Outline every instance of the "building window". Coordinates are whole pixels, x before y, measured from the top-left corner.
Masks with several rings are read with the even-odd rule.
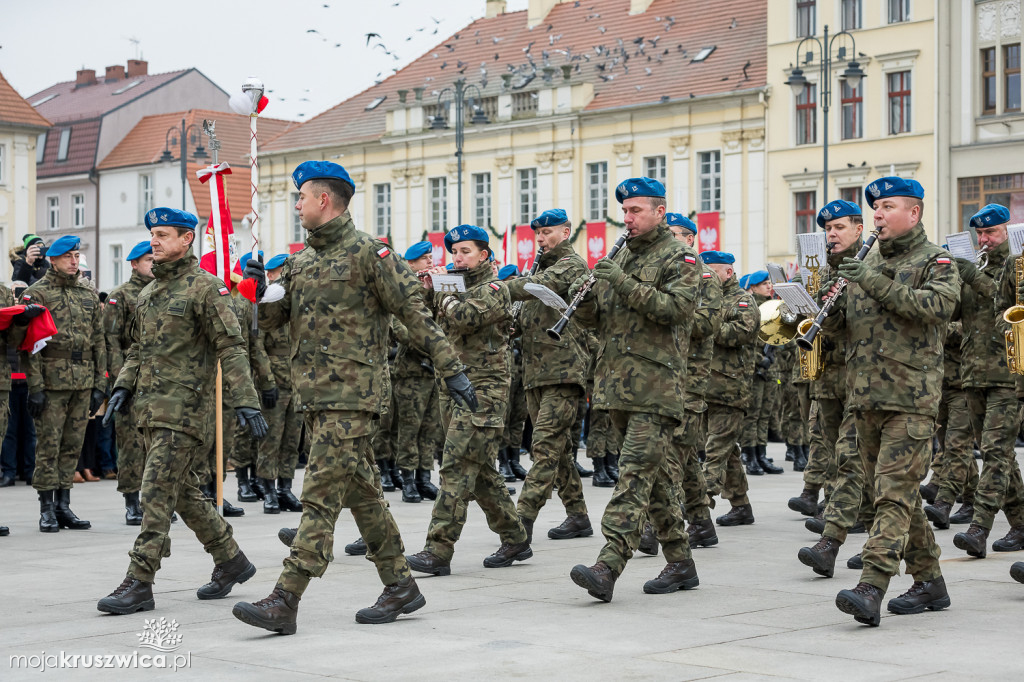
[[[446,177],[435,177],[429,179],[430,195],[431,221],[432,231],[447,231],[447,194]]]
[[[298,210],[296,207],[299,199],[299,194],[293,191],[291,194],[291,243],[295,244],[304,242],[304,235]]]
[[[796,144],[816,144],[816,84],[808,83],[796,99]]]
[[[52,230],[60,229],[60,201],[58,196],[47,197],[47,227]]]
[[[888,24],[905,22],[910,20],[910,0],[888,0]]]
[[[529,224],[538,211],[537,206],[537,169],[523,169],[518,171],[519,197],[519,224]]]
[[[140,222],[144,222],[144,217],[146,213],[155,207],[154,198],[154,180],[152,174],[140,174],[139,178],[140,182],[140,191],[139,195],[140,205],[140,211],[143,218]]]
[[[1024,213],[1020,208],[1024,203],[1024,173],[1002,175],[958,179],[959,190],[960,224],[966,225],[974,214],[985,204],[996,203],[1011,208],[1010,223],[1024,221]]]
[[[846,201],[853,203],[860,206],[863,195],[863,188],[859,186],[852,187],[844,187],[840,188],[840,199]]]
[[[472,175],[473,199],[475,223],[478,226],[485,227],[491,225],[491,208],[492,202],[491,175],[488,171],[484,173],[476,173]]]
[[[72,228],[81,228],[85,226],[85,198],[83,193],[71,194],[72,208]]]
[[[982,76],[981,80],[982,90],[982,112],[985,114],[993,114],[996,110],[996,66],[995,62],[996,52],[996,48],[990,47],[981,50],[981,56]]]
[[[57,161],[66,161],[68,157],[69,147],[71,132],[71,128],[63,128],[60,133],[59,145],[57,157]]]
[[[654,156],[644,158],[645,175],[666,185],[666,156]]]
[[[860,139],[863,135],[863,107],[861,87],[854,88],[844,79],[841,84],[842,132],[842,139]]]
[[[889,109],[889,134],[894,135],[911,131],[911,75],[910,70],[887,74]]]
[[[381,183],[374,185],[373,189],[374,193],[375,213],[375,236],[380,237],[386,237],[390,231],[392,217],[391,194],[391,190],[390,183]]]
[[[110,260],[112,267],[113,286],[117,286],[123,283],[123,255],[122,245],[118,244],[110,245]]]
[[[721,211],[721,156],[718,150],[707,152],[699,152],[698,157],[700,169],[699,175],[700,181],[700,200],[701,212]]]
[[[798,38],[813,36],[815,32],[816,18],[815,19],[816,7],[816,0],[796,0],[796,24],[797,36]]]
[[[794,192],[795,218],[795,229],[797,234],[801,234],[813,232],[815,228],[817,211],[816,206],[816,194],[814,191]]]
[[[6,145],[0,145],[0,185],[6,184],[6,164],[7,160],[6,155]]]
[[[841,7],[841,22],[842,30],[853,30],[860,29],[862,25],[862,0],[842,0]]]
[[[37,137],[36,160],[36,164],[42,164],[44,159],[45,148],[47,136],[47,132],[42,132]]]
[[[1020,43],[1003,46],[1004,89],[1005,105],[1004,112],[1019,112],[1021,108],[1021,81],[1020,58]]]
[[[587,172],[588,220],[595,221],[600,221],[607,219],[608,195],[608,162],[587,163]]]

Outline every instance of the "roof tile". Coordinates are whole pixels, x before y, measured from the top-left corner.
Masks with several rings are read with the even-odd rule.
[[[25,99],[20,96],[0,72],[0,125],[7,124],[12,125],[45,128],[51,125],[49,121],[35,110]]]

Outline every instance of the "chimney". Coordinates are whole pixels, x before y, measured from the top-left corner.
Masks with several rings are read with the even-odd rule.
[[[106,66],[105,82],[113,82],[125,79],[125,67],[121,65]]]
[[[557,5],[561,3],[571,1],[569,0],[529,0],[528,9],[528,27],[532,28],[538,25],[544,21],[550,11]],[[636,0],[631,0],[631,2],[636,2]]]
[[[131,78],[148,75],[148,62],[143,60],[135,59],[129,59],[127,62],[127,77]]]
[[[631,15],[642,14],[649,8],[653,1],[654,0],[630,0],[630,9],[629,14]]]
[[[76,87],[86,86],[96,84],[97,80],[95,70],[82,68],[76,72]]]
[[[490,19],[506,12],[506,0],[486,0],[486,18]]]

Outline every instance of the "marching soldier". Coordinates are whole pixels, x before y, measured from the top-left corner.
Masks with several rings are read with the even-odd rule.
[[[130,279],[110,292],[106,300],[103,327],[106,336],[109,376],[115,380],[122,368],[131,345],[131,324],[134,318],[139,295],[144,287],[153,280],[152,270],[154,261],[150,241],[139,242],[131,251],[126,260],[131,264],[132,272]],[[116,420],[115,427],[117,450],[117,488],[124,496],[126,511],[126,525],[139,526],[143,522],[139,496],[145,459],[145,443],[132,418]]]
[[[755,363],[747,422],[743,432],[743,442],[747,443],[747,473],[755,475],[768,474],[783,474],[783,468],[776,466],[768,459],[766,450],[771,411],[779,380],[779,368],[776,364],[776,347],[755,340]],[[746,287],[754,299],[755,305],[759,306],[773,297],[773,289],[767,270],[759,270],[747,276]]]
[[[627,233],[627,244],[616,259],[604,258],[596,264],[593,274],[596,284],[577,309],[575,323],[596,329],[600,343],[595,381],[594,408],[607,411],[614,429],[622,436],[619,479],[601,521],[606,542],[594,566],[576,565],[569,574],[573,581],[598,600],[611,601],[616,580],[640,543],[642,514],[648,511],[668,563],[658,576],[644,584],[645,593],[664,594],[696,587],[699,583],[675,486],[666,460],[672,453],[672,436],[685,414],[685,374],[689,337],[701,276],[695,252],[674,239],[665,222],[665,188],[659,181],[646,177],[627,179],[616,188],[616,198],[622,206]],[[569,291],[572,298],[589,278],[584,272]]]
[[[67,234],[54,241],[47,253],[50,265],[41,279],[26,289],[22,297],[23,303],[39,305],[49,309],[58,331],[42,352],[25,356],[25,370],[29,389],[28,408],[34,419],[37,433],[36,464],[31,483],[39,494],[41,514],[39,528],[41,532],[57,532],[60,528],[89,529],[91,522],[79,519],[69,507],[74,474],[82,448],[89,417],[97,411],[106,398],[106,344],[102,329],[102,313],[98,296],[90,285],[79,280],[80,238]]]
[[[359,623],[386,623],[425,605],[404,557],[400,533],[381,492],[370,442],[381,406],[387,363],[389,322],[393,314],[406,325],[415,344],[429,353],[439,376],[443,377],[449,391],[476,408],[474,391],[447,339],[415,295],[419,284],[410,269],[391,253],[389,245],[355,229],[348,207],[356,187],[343,167],[327,161],[306,161],[294,169],[293,181],[300,194],[296,207],[307,236],[309,256],[286,263],[281,279],[268,290],[263,278],[263,264],[251,258],[244,275],[257,281],[261,326],[268,329],[290,325],[293,387],[311,445],[302,492],[303,514],[283,570],[271,594],[255,603],[238,602],[232,614],[252,626],[287,634],[295,633],[298,603],[312,578],[322,576],[333,557],[334,529],[341,508],[349,507],[385,588],[375,605],[356,612]]]
[[[218,359],[237,418],[257,439],[266,435],[266,423],[260,413],[238,321],[228,301],[229,291],[218,278],[201,269],[192,251],[197,219],[193,214],[168,208],[155,208],[146,214],[145,222],[151,233],[155,278],[139,295],[131,337],[133,342],[115,385],[104,421],[109,422],[115,412],[127,413],[130,403],[135,424],[142,430],[147,450],[142,481],[143,524],[129,556],[131,560],[125,579],[112,593],[98,602],[97,610],[118,615],[154,609],[152,585],[163,558],[169,556],[171,515],[176,510],[216,563],[210,581],[196,592],[199,599],[218,599],[227,596],[235,584],[248,580],[257,571],[233,538],[232,528],[200,492],[194,469],[199,459],[206,457],[214,410],[216,369]]]
[[[838,593],[836,607],[863,623],[876,626],[880,623],[881,600],[902,558],[915,582],[906,593],[889,601],[888,610],[899,615],[946,608],[950,603],[938,559],[940,552],[921,506],[919,485],[926,472],[935,419],[941,399],[942,349],[946,327],[958,303],[960,278],[947,252],[929,242],[921,223],[924,191],[919,182],[888,176],[870,183],[864,196],[874,209],[874,226],[879,231],[878,246],[862,260],[844,258],[837,272],[850,283],[840,302],[824,322],[832,329],[847,328],[848,403],[855,415],[858,446],[864,468],[865,484],[874,488],[875,517],[861,555],[863,568],[858,586]]]

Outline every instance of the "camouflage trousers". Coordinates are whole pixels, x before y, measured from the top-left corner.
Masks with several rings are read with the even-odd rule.
[[[809,383],[794,383],[789,406],[787,410],[786,434],[787,442],[796,445],[809,445],[809,420],[810,406]]]
[[[396,448],[397,463],[400,469],[433,471],[435,454],[443,448],[444,434],[441,425],[439,390],[433,374],[396,377],[393,382],[397,423]]]
[[[117,452],[117,491],[123,494],[136,492],[140,491],[146,456],[146,448],[142,433],[136,425],[135,415],[130,411],[128,415],[119,415],[115,418],[114,423]]]
[[[973,522],[991,531],[996,514],[1002,509],[1012,527],[1024,525],[1024,484],[1015,453],[1014,446],[1020,422],[1019,407],[1014,388],[972,388],[967,390],[967,405],[973,430],[978,440],[982,454],[983,465],[974,502],[975,510]]]
[[[768,432],[776,388],[776,384],[774,380],[763,379],[756,376],[753,379],[751,395],[740,443],[745,446],[762,445],[767,445]]]
[[[917,581],[926,582],[941,577],[939,562],[940,551],[922,507],[919,487],[927,471],[931,438],[935,420],[928,415],[866,410],[855,412],[857,440],[863,465],[866,484],[873,487],[875,516],[861,554],[864,565],[860,580],[886,591],[891,577],[898,574],[901,559],[906,562],[908,572]]]
[[[683,421],[672,435],[672,457],[668,457],[669,470],[678,488],[685,516],[691,521],[710,519],[710,512],[707,496],[707,485],[704,473],[698,458],[698,445],[704,443],[701,439],[702,426],[706,421],[706,412],[698,413],[688,409],[684,411]]]
[[[826,487],[826,498],[830,495],[835,483],[837,467],[836,452],[836,444],[840,436],[840,425],[845,417],[844,401],[832,398],[820,398],[812,402],[809,430],[810,437],[808,462],[803,473],[804,487],[819,490]],[[856,456],[856,448],[853,451]]]
[[[666,461],[671,457],[673,433],[679,425],[674,418],[650,413],[610,410],[609,415],[613,428],[622,434],[622,446],[619,461],[620,476],[602,518],[602,532],[606,541],[598,557],[615,575],[621,574],[640,542],[644,513],[648,514],[668,562],[677,562],[691,559],[691,554],[679,497]]]
[[[256,443],[245,429],[240,426],[233,408],[223,404],[222,409],[223,467],[223,478],[227,475],[228,464],[237,468],[246,467],[255,463],[256,457]],[[202,485],[215,481],[217,468],[216,457],[216,442],[211,438],[212,442],[208,446],[204,457],[200,457],[194,468]],[[211,413],[208,433],[213,436],[216,430],[215,423],[216,415]]]
[[[515,448],[517,452],[522,445],[526,421],[528,414],[525,391],[522,382],[521,369],[517,378],[514,377],[510,388],[504,424],[504,428],[501,438],[501,446]]]
[[[91,397],[91,389],[84,390],[46,391],[46,404],[40,418],[34,420],[37,435],[35,468],[32,478],[32,487],[39,491],[73,488],[73,480],[84,442],[86,429],[89,419],[88,410]]]
[[[527,390],[526,397],[528,412],[533,425],[533,435],[531,449],[533,463],[527,474],[517,505],[518,515],[527,520],[534,521],[557,485],[559,496],[568,516],[587,515],[581,479],[572,458],[573,449],[572,430],[576,417],[578,398],[582,391],[579,386],[569,384],[545,386]]]
[[[395,419],[395,402],[396,396],[394,390],[390,390],[390,398],[382,407],[378,427],[371,437],[371,447],[373,451],[375,460],[382,460],[395,463],[395,440],[397,433],[397,423]]]
[[[483,512],[489,528],[499,536],[501,541],[514,544],[525,542],[527,537],[503,478],[498,472],[495,465],[503,428],[503,419],[506,409],[504,401],[496,400],[482,392],[478,392],[479,406],[477,412],[470,412],[445,396],[443,403],[447,432],[440,470],[439,492],[433,507],[424,549],[443,560],[450,561],[468,515],[468,502],[475,500]]]
[[[933,473],[931,481],[939,486],[936,500],[953,505],[959,497],[966,503],[973,504],[980,479],[978,466],[973,452],[974,434],[968,412],[967,394],[963,389],[946,387],[943,392],[938,419],[940,426],[937,434],[940,446],[939,452],[934,456],[932,464]]]
[[[833,467],[835,474],[828,482],[830,489],[826,496],[826,505],[824,513],[826,524],[823,535],[837,540],[841,543],[845,542],[849,532],[858,520],[862,521],[866,528],[870,527],[874,513],[873,488],[865,483],[864,465],[858,447],[856,418],[850,410],[843,409],[840,413],[841,420],[836,430],[838,435],[833,445]]]
[[[164,428],[143,428],[142,433],[146,449],[145,467],[143,473],[140,498],[143,512],[142,526],[130,553],[130,564],[127,574],[141,581],[154,582],[156,573],[160,569],[162,558],[170,556],[171,542],[169,536],[172,513],[176,511],[188,528],[193,531],[216,565],[231,560],[240,550],[233,537],[232,527],[218,514],[216,508],[204,498],[198,487],[200,481],[192,467],[206,455],[206,449],[198,439],[182,432]]]
[[[603,457],[610,453],[614,454],[618,448],[613,444],[614,438],[611,433],[610,419],[607,411],[594,409],[591,401],[588,402],[587,419],[589,423],[587,430],[587,456],[591,458],[598,458]]]
[[[709,403],[707,413],[707,422],[708,434],[704,472],[707,484],[708,497],[719,495],[731,502],[733,506],[750,504],[746,494],[749,488],[743,465],[740,459],[739,438],[744,425],[744,413],[743,409],[716,403]]]
[[[302,416],[294,407],[291,390],[283,389],[279,391],[279,399],[273,408],[263,408],[262,412],[268,424],[268,433],[265,439],[255,443],[256,452],[255,471],[257,477],[274,481],[279,478],[292,479],[298,462],[300,441],[302,429]]]
[[[341,510],[348,507],[367,546],[367,559],[375,564],[381,583],[389,585],[411,576],[399,530],[381,491],[370,438],[376,423],[369,412],[351,411],[320,411],[306,413],[304,425],[311,445],[300,498],[303,509],[296,536],[277,583],[278,587],[300,596],[304,593],[312,577],[321,577],[334,557],[334,531]]]
[[[587,408],[587,402],[586,395],[581,392],[576,402],[574,418],[570,432],[571,446],[571,451],[574,458],[578,448],[581,444],[582,440],[583,429]]]

